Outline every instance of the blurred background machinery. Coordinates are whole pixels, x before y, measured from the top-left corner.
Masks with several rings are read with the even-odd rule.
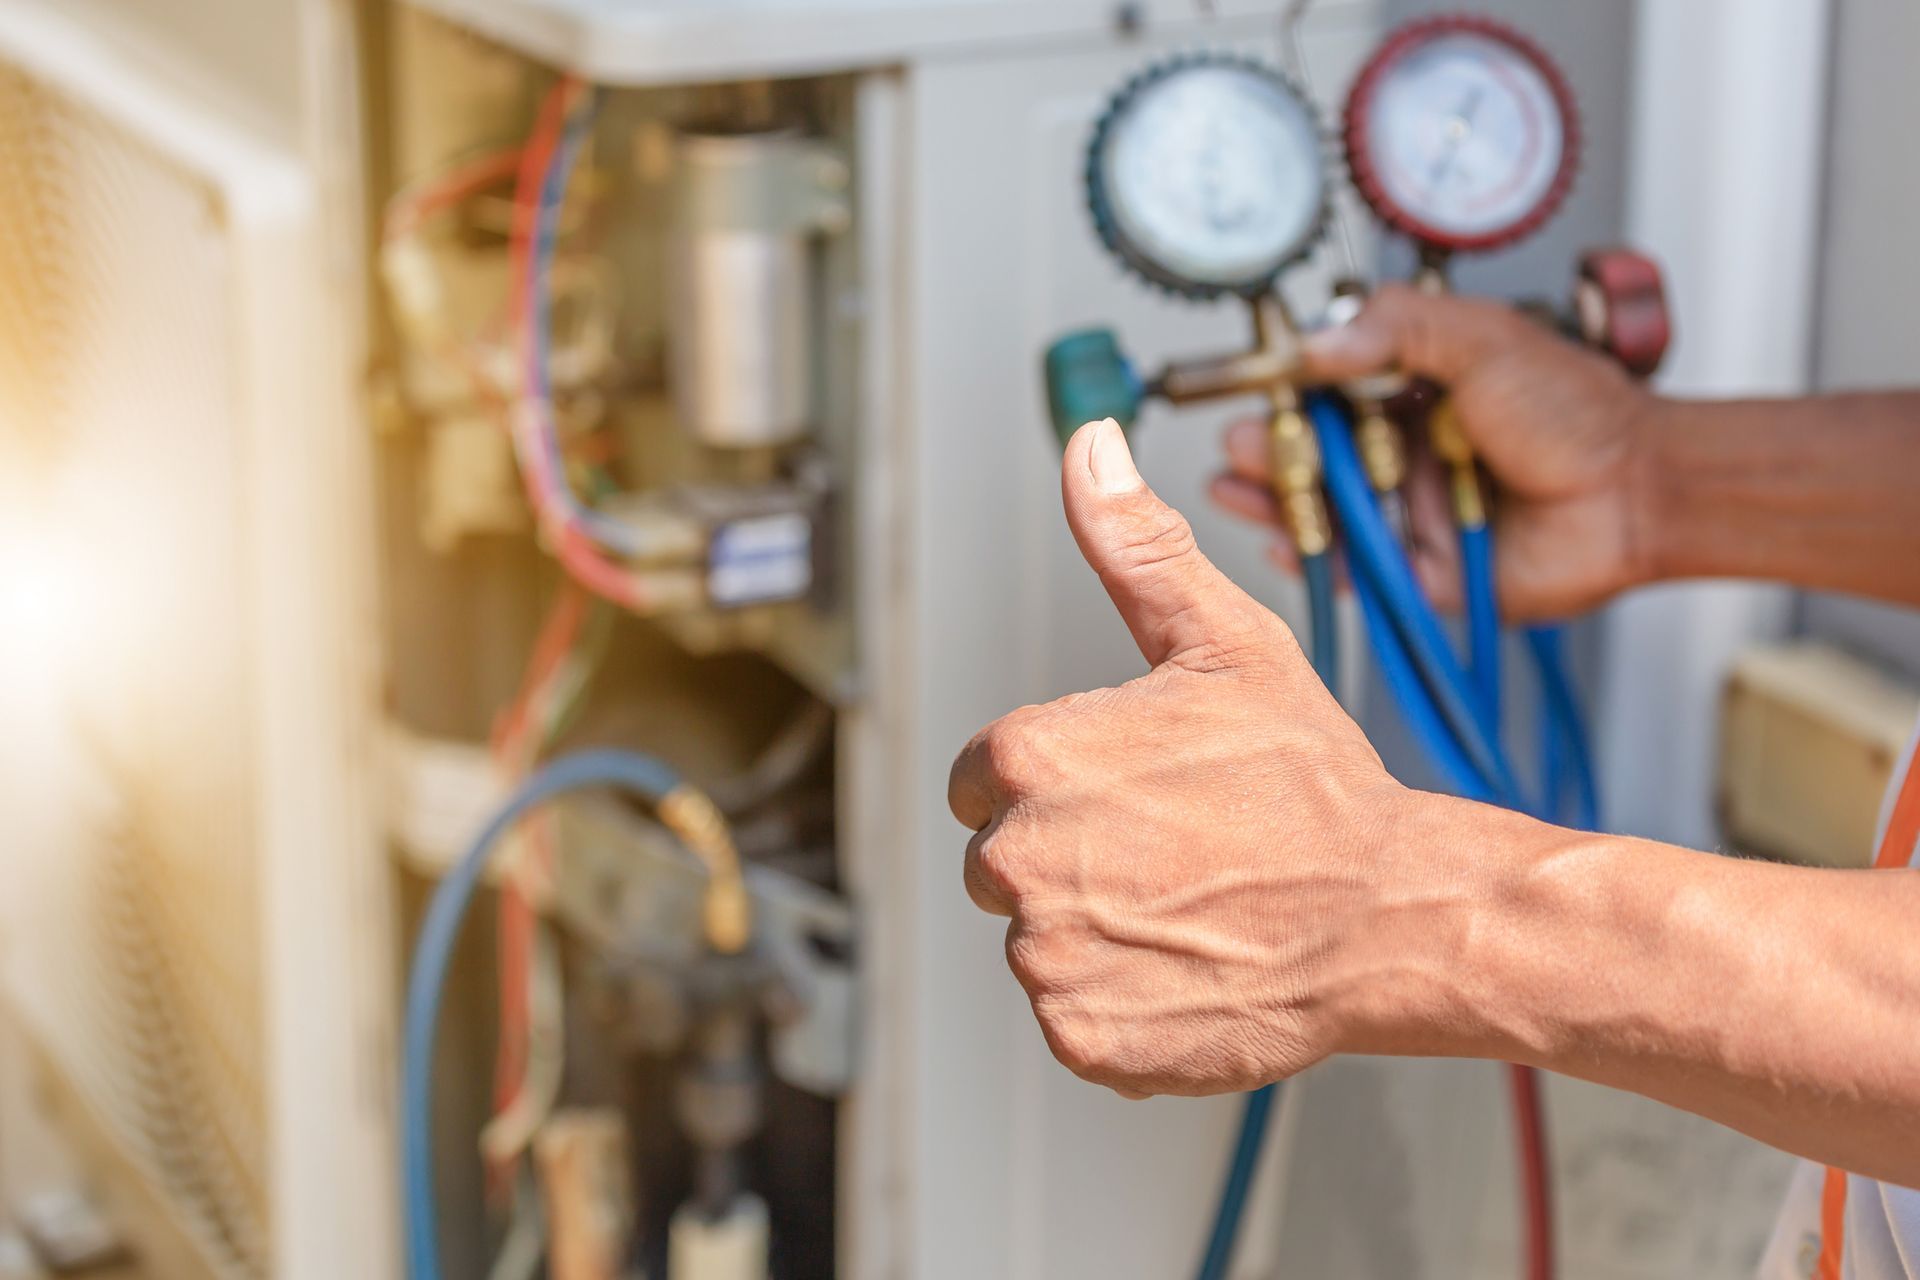
[[[399,1044],[407,953],[428,903],[491,813],[549,761],[585,749],[645,753],[681,784],[656,804],[583,796],[496,848],[449,963],[429,1118],[446,1274],[654,1275],[1160,1277],[1186,1270],[1235,1116],[1228,1100],[1129,1106],[1081,1087],[1051,1062],[962,893],[943,777],[953,748],[1006,707],[1133,674],[1137,661],[1059,520],[1036,353],[1058,331],[1110,321],[1155,363],[1233,341],[1234,318],[1148,293],[1117,274],[1085,229],[1077,159],[1109,88],[1152,59],[1202,46],[1286,61],[1271,0],[848,0],[834,4],[693,0],[0,0],[0,689],[4,689],[0,1222],[0,1276],[65,1261],[164,1276],[378,1277],[400,1273]],[[1666,380],[1688,393],[1772,391],[1913,377],[1913,335],[1890,321],[1907,234],[1855,156],[1912,86],[1885,54],[1920,35],[1866,0],[1575,7],[1511,0],[1495,7],[1566,61],[1591,133],[1580,191],[1546,236],[1461,268],[1461,289],[1522,295],[1560,286],[1577,247],[1631,239],[1665,261],[1682,326]],[[1236,1274],[1507,1275],[1516,1235],[1494,1084],[1448,1063],[1344,1062],[1292,1090],[1264,1164]],[[1847,836],[1755,805],[1776,757],[1719,758],[1718,698],[1747,647],[1805,631],[1885,665],[1906,624],[1856,606],[1718,585],[1648,593],[1573,637],[1598,706],[1609,806],[1627,829],[1703,843],[1720,836],[1713,800],[1768,853],[1819,858]],[[1784,1166],[1772,1153],[1644,1102],[1553,1081],[1567,1275],[1736,1277],[1758,1251]],[[1212,444],[1188,424],[1143,436],[1142,465],[1227,570],[1293,619],[1303,603],[1265,569],[1259,542],[1203,511]],[[1379,31],[1422,4],[1319,0],[1299,30],[1306,85],[1329,121]],[[1811,680],[1875,701],[1873,675],[1795,657],[1744,659],[1727,719],[1793,716]],[[1359,232],[1288,278],[1310,316],[1352,261],[1403,276],[1408,251]],[[1886,716],[1833,716],[1834,759],[1879,760]],[[1397,769],[1421,768],[1359,676],[1344,691]]]

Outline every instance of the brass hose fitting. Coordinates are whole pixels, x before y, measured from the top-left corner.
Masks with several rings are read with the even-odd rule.
[[[1407,472],[1406,453],[1401,433],[1377,400],[1359,399],[1354,402],[1359,418],[1355,433],[1356,445],[1370,482],[1376,493],[1383,496],[1396,492],[1404,482]]]
[[[656,805],[657,818],[706,866],[709,877],[703,900],[703,927],[709,945],[720,954],[736,955],[745,950],[752,933],[752,910],[742,871],[740,858],[724,816],[703,792],[682,783]]]
[[[1446,398],[1434,407],[1429,420],[1429,440],[1436,455],[1449,466],[1451,501],[1456,519],[1463,529],[1479,529],[1487,524],[1486,502],[1472,449],[1451,400]]]
[[[1332,529],[1321,487],[1322,462],[1317,438],[1289,389],[1274,394],[1270,430],[1273,488],[1282,521],[1302,558],[1324,554],[1332,545]]]

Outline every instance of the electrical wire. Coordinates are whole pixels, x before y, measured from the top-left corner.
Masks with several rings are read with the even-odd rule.
[[[540,931],[533,904],[544,895],[553,860],[552,831],[544,813],[529,817],[498,899],[497,916],[500,992],[492,1132],[483,1136],[491,1192],[498,1197],[515,1185],[513,1166],[544,1113],[551,1089],[528,1090],[528,1081],[558,1081],[557,999],[542,1000]],[[491,743],[496,768],[506,785],[516,785],[557,737],[568,715],[578,704],[604,649],[611,611],[595,608],[586,593],[569,584],[560,589],[542,624],[514,699],[498,719]],[[521,1118],[509,1126],[500,1122],[511,1113]],[[524,1135],[524,1141],[508,1141],[510,1135]]]
[[[400,1110],[408,1275],[411,1280],[442,1280],[437,1228],[438,1220],[432,1144],[432,1080],[437,1026],[447,975],[460,928],[496,845],[524,816],[559,797],[588,789],[615,788],[657,805],[681,787],[676,773],[657,759],[628,751],[595,750],[564,757],[536,771],[515,791],[436,888],[420,928],[409,978],[405,1005]]]
[[[432,219],[456,207],[474,196],[510,179],[519,171],[522,147],[515,145],[488,151],[404,188],[388,202],[382,224],[382,239],[390,243],[415,235]]]
[[[1231,1259],[1258,1163],[1260,1152],[1280,1085],[1270,1083],[1246,1094],[1233,1151],[1198,1274],[1199,1280],[1223,1280]],[[1339,696],[1339,642],[1333,557],[1327,553],[1303,558],[1303,568],[1308,594],[1310,625],[1309,650],[1313,667],[1329,691]]]
[[[552,552],[572,578],[594,593],[639,614],[653,611],[654,599],[646,578],[617,563],[617,559],[647,559],[655,549],[637,528],[609,518],[583,505],[569,487],[558,442],[550,379],[551,301],[550,280],[561,208],[571,176],[596,116],[598,96],[574,77],[562,77],[544,99],[533,131],[521,154],[511,238],[512,314],[522,345],[525,388],[510,426],[515,452],[529,500]]]

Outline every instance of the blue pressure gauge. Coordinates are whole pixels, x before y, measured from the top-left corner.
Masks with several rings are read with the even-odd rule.
[[[1230,294],[1252,296],[1268,291],[1279,273],[1311,250],[1325,227],[1328,183],[1320,126],[1306,99],[1283,75],[1258,63],[1230,55],[1198,55],[1167,62],[1141,73],[1116,95],[1094,132],[1087,158],[1087,189],[1094,221],[1102,241],[1128,268],[1154,284],[1200,300]]]

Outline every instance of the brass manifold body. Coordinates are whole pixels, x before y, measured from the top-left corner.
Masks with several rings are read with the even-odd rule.
[[[1322,462],[1317,438],[1301,407],[1297,386],[1300,351],[1300,334],[1277,294],[1267,293],[1250,299],[1256,342],[1253,350],[1233,355],[1170,364],[1151,385],[1150,390],[1175,405],[1244,394],[1259,394],[1268,398],[1273,491],[1281,521],[1303,558],[1323,554],[1332,546],[1332,528],[1321,486]]]

